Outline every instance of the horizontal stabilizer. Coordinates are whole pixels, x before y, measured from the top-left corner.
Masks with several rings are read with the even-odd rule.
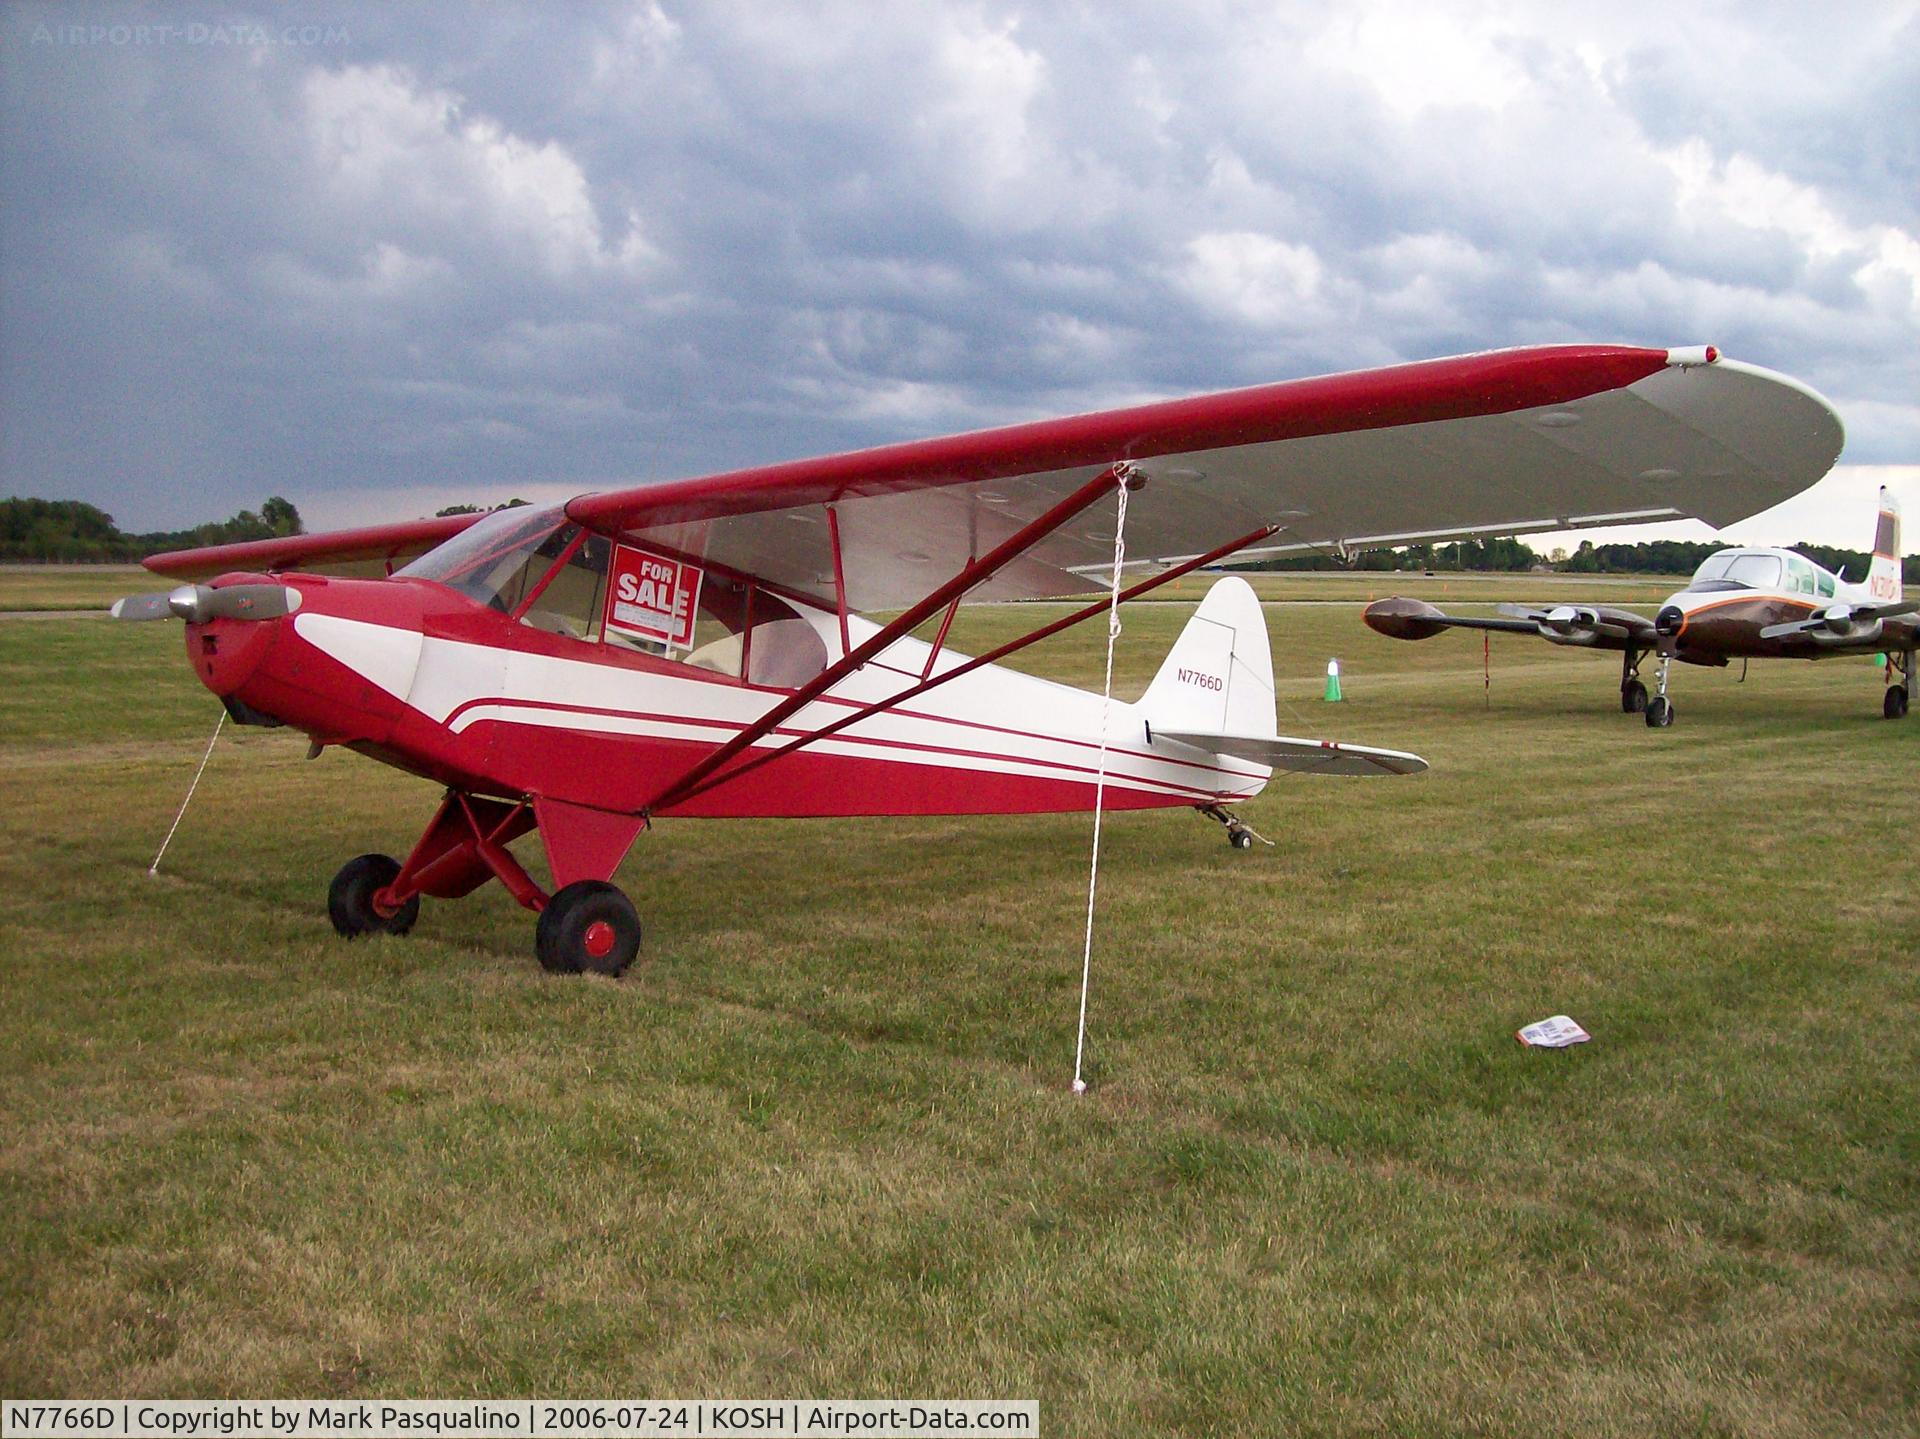
[[[1284,771],[1354,776],[1418,773],[1430,768],[1425,760],[1407,752],[1311,739],[1174,731],[1153,729],[1154,739],[1164,739]]]

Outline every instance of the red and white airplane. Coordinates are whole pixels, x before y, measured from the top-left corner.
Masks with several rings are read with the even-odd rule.
[[[1558,346],[1490,353],[1274,385],[585,496],[565,504],[155,555],[148,568],[195,583],[116,605],[121,618],[181,616],[194,671],[241,723],[284,724],[433,780],[445,798],[406,860],[362,854],[333,879],[328,912],[342,935],[410,929],[422,895],[453,899],[496,877],[538,917],[536,954],[549,970],[621,973],[638,951],[642,926],[612,877],[639,833],[656,817],[978,814],[1092,809],[1099,789],[1111,808],[1186,807],[1225,821],[1238,847],[1252,836],[1226,807],[1257,795],[1274,769],[1373,775],[1425,768],[1414,755],[1277,736],[1266,625],[1250,588],[1233,578],[1213,587],[1141,700],[1113,707],[1103,736],[1103,697],[1011,671],[995,661],[1106,609],[1120,515],[1129,565],[1122,600],[1229,556],[1368,547],[1693,515],[1724,524],[1771,506],[1819,479],[1840,452],[1842,429],[1827,403],[1794,381],[1699,350]],[[960,603],[1094,593],[1101,597],[975,659],[944,644]],[[537,828],[555,887],[546,893],[507,846]]]
[[[1791,549],[1747,547],[1718,550],[1700,565],[1686,587],[1670,596],[1651,619],[1631,610],[1606,605],[1499,606],[1506,618],[1449,615],[1425,601],[1398,596],[1373,602],[1363,614],[1368,626],[1395,639],[1427,639],[1449,627],[1535,634],[1556,645],[1623,651],[1619,696],[1624,713],[1644,712],[1648,727],[1670,727],[1676,714],[1667,692],[1671,661],[1724,668],[1732,658],[1822,659],[1836,655],[1884,652],[1887,662],[1882,714],[1891,720],[1907,714],[1920,634],[1920,602],[1903,599],[1898,502],[1882,487],[1872,558],[1864,583],[1851,583]],[[1648,655],[1658,655],[1657,690],[1651,699],[1637,672]]]

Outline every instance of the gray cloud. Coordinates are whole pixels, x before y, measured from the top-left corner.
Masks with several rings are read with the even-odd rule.
[[[1546,339],[1702,342],[1806,378],[1842,406],[1856,463],[1920,463],[1920,244],[1913,5],[1856,6],[1842,17],[1627,5],[1585,20],[1485,6],[1200,6],[704,7],[646,3],[621,9],[305,7],[293,12],[17,7],[0,21],[0,461],[9,490],[90,498],[136,526],[186,523],[285,492],[318,521],[368,521],[459,499],[566,493],[1140,398]],[[132,38],[136,25],[183,31],[164,42]]]

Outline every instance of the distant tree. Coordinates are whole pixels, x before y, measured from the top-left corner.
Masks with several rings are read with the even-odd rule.
[[[301,534],[305,531],[300,516],[294,504],[279,496],[273,496],[262,505],[260,516],[275,536],[283,537]]]
[[[458,504],[445,507],[435,512],[435,517],[442,517],[473,514],[489,513],[495,510],[526,506],[530,502],[516,497],[500,505],[494,506],[484,506],[469,504]]]

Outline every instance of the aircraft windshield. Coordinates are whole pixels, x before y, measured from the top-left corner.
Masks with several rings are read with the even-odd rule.
[[[1696,590],[1741,588],[1776,589],[1781,586],[1782,564],[1778,555],[1736,551],[1724,551],[1709,557],[1696,571],[1689,587]]]
[[[1725,577],[1728,567],[1737,556],[1737,551],[1721,551],[1712,555],[1699,566],[1692,578],[1696,585],[1702,581],[1720,579]]]
[[[535,508],[517,507],[494,512],[396,572],[401,576],[432,580],[497,609],[512,611],[528,584],[543,574],[571,536],[561,506]]]

